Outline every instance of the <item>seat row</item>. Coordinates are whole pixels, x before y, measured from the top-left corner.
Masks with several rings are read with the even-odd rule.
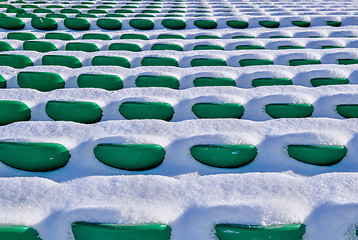
[[[31,172],[44,172],[53,171],[66,166],[71,156],[70,151],[65,147],[59,143],[37,142],[0,142],[0,150],[1,152],[0,161],[6,165],[19,170]],[[130,144],[100,143],[93,149],[93,153],[96,159],[106,165],[117,169],[129,171],[146,171],[157,167],[162,164],[165,158],[166,152],[164,148],[157,144]],[[256,155],[260,153],[254,145],[242,144],[238,145],[202,144],[191,146],[190,151],[191,156],[200,163],[217,168],[225,168],[229,169],[242,167],[254,161]],[[335,145],[286,145],[286,151],[288,156],[298,161],[308,164],[319,166],[331,166],[340,162],[346,155],[348,150],[345,146]]]
[[[73,223],[72,224],[72,232],[75,240],[87,240],[110,239],[133,240],[170,240],[172,230],[170,226],[165,224],[157,223],[127,224],[96,223],[90,222],[78,221]],[[264,240],[268,239],[283,240],[302,240],[302,238],[305,233],[306,228],[304,224],[263,225],[223,224],[221,224],[217,224],[213,227],[218,240],[236,240],[241,239],[254,240]],[[4,225],[0,227],[0,239],[25,240],[41,240],[37,232],[34,228],[20,225]]]

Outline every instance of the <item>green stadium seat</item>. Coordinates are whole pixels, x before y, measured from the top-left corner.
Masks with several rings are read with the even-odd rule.
[[[321,64],[321,61],[320,60],[312,59],[291,59],[293,60],[289,60],[289,65],[291,66],[295,66],[308,65]]]
[[[58,26],[57,22],[54,19],[50,18],[32,18],[31,23],[32,27],[33,27],[40,30],[48,31],[52,30],[56,30]]]
[[[113,12],[115,13],[134,13],[134,11],[129,9],[118,9]]]
[[[117,51],[125,51],[138,52],[142,51],[141,47],[137,44],[133,43],[112,43],[109,47],[108,49],[110,50]]]
[[[110,36],[108,34],[96,33],[85,33],[87,34],[83,34],[82,39],[91,40],[112,40]]]
[[[293,83],[291,79],[287,78],[257,78],[252,80],[252,85],[253,87],[266,86],[286,85],[293,85]]]
[[[174,113],[174,109],[173,108],[170,104],[162,102],[125,102],[120,105],[119,110],[119,111],[125,118],[130,120],[135,119],[159,119],[167,121],[171,120]]]
[[[83,42],[84,43],[78,42],[71,42],[66,44],[66,50],[69,51],[77,51],[90,52],[94,52],[99,51],[99,49],[97,45],[93,43],[89,43]]]
[[[217,25],[216,21],[212,20],[196,20],[195,22],[194,20],[194,25],[199,28],[204,29],[214,29],[218,26]]]
[[[163,76],[145,75],[141,75],[136,78],[135,83],[137,87],[165,87],[175,89],[179,89],[180,84],[178,79],[176,77],[170,76]]]
[[[272,65],[274,64],[272,60],[266,59],[243,59],[239,61],[240,66],[243,67],[249,66],[266,65]]]
[[[115,19],[111,19],[101,18],[103,19],[98,19],[96,23],[98,27],[99,27],[106,30],[121,30],[122,26],[122,24],[119,20]]]
[[[65,14],[53,13],[48,13],[50,14],[46,14],[46,18],[55,18],[64,19],[69,17]]]
[[[230,27],[237,29],[243,29],[248,28],[249,25],[247,21],[231,20],[227,21],[226,24]]]
[[[127,59],[123,57],[111,56],[94,56],[92,60],[92,65],[95,66],[118,66],[126,68],[130,68],[130,63]]]
[[[335,27],[339,27],[343,24],[339,21],[327,21],[327,25],[330,26]]]
[[[66,18],[64,21],[64,26],[72,30],[82,31],[85,30],[89,30],[90,28],[90,24],[86,19],[80,18]]]
[[[312,85],[313,86],[315,87],[329,85],[334,85],[349,84],[349,80],[345,78],[314,78],[310,80]]]
[[[33,33],[23,32],[11,32],[13,33],[8,33],[7,35],[7,39],[11,39],[20,40],[24,41],[37,39],[37,38]]]
[[[75,15],[75,18],[98,18],[98,16],[94,14],[87,14],[83,13],[85,14],[80,13],[80,14]]]
[[[52,39],[68,41],[71,40],[75,40],[73,36],[71,34],[67,33],[46,33],[45,38],[46,39]]]
[[[16,16],[18,18],[38,18],[38,15],[33,13],[17,13]]]
[[[121,39],[132,39],[145,40],[149,40],[148,36],[147,36],[143,34],[122,34],[120,38]]]
[[[273,118],[304,118],[309,117],[312,115],[314,108],[312,105],[308,104],[288,104],[284,103],[286,104],[268,104],[265,106],[265,110],[267,114]]]
[[[152,20],[146,19],[132,19],[129,21],[129,25],[134,28],[136,29],[143,30],[150,30],[154,28],[154,24]]]
[[[210,66],[227,66],[226,61],[222,59],[215,59],[201,58],[197,58],[199,59],[195,59],[191,60],[191,66],[193,67]]]
[[[255,50],[266,49],[263,46],[257,45],[239,45],[234,48],[237,50]]]
[[[157,17],[155,15],[151,14],[137,14],[133,17],[138,18],[147,18],[154,17],[152,18]],[[146,30],[144,29],[139,29],[142,30]],[[150,30],[149,28],[148,30]]]
[[[185,21],[178,19],[166,19],[161,22],[164,27],[175,30],[179,30],[184,29],[186,28],[186,24]]]
[[[167,57],[144,57],[141,62],[141,65],[144,66],[170,66],[179,67],[179,65],[176,59]]]
[[[181,35],[177,34],[161,34],[159,35],[158,35],[157,39],[185,39],[185,37]]]
[[[0,126],[3,126],[14,122],[23,121],[29,121],[31,117],[31,111],[29,107],[25,104],[22,102],[18,101],[4,100],[0,100]]]
[[[8,43],[3,41],[0,41],[0,51],[12,51],[14,50],[12,46]]]
[[[194,46],[193,50],[224,50],[224,47],[223,47],[219,45],[197,45],[195,46]]]
[[[33,63],[29,57],[25,55],[6,54],[0,54],[0,66],[8,66],[14,68],[25,68],[29,66],[33,66]]]
[[[45,92],[63,88],[65,87],[65,83],[63,79],[59,74],[50,72],[19,72],[17,76],[17,80],[18,84],[21,88],[27,88],[34,89]]]
[[[94,149],[94,153],[97,159],[103,163],[109,166],[120,169],[124,170],[133,171],[143,171],[152,169],[157,167],[163,162],[165,154],[165,150],[160,145],[152,144],[98,144]]]
[[[22,14],[27,12],[27,10],[20,8],[7,8],[6,13],[18,13]]]
[[[151,50],[166,50],[179,51],[183,51],[183,47],[177,44],[153,44],[151,48]]]
[[[22,142],[0,142],[0,150],[1,152],[0,161],[9,166],[18,169],[25,171],[36,172],[44,172],[56,170],[65,166],[70,158],[70,154],[68,150],[63,145],[56,143]],[[23,237],[18,239],[24,239]]]
[[[61,8],[60,13],[71,14],[77,14],[81,13],[81,11],[77,9],[69,9],[65,8],[67,9],[62,9]]]
[[[282,50],[293,49],[302,49],[306,48],[302,46],[288,45],[281,45],[283,46],[278,46],[278,50]]]
[[[114,13],[108,13],[110,14],[106,14],[105,17],[112,18],[123,18],[128,17],[124,14]]]
[[[276,21],[259,21],[259,24],[264,27],[269,28],[278,28],[280,25],[280,23]]]
[[[244,108],[242,105],[234,103],[197,103],[192,106],[192,110],[195,115],[199,118],[241,118],[244,112]]]
[[[18,225],[4,225],[0,226],[0,238],[2,239],[21,240],[41,240],[41,239],[38,235],[38,233],[34,228],[26,226]]]
[[[56,51],[58,50],[56,46],[51,42],[39,41],[25,41],[23,44],[23,49],[25,50],[41,52],[45,52]]]
[[[345,65],[358,64],[358,59],[338,59],[338,64],[343,65]]]
[[[311,26],[311,23],[308,21],[292,21],[292,23],[293,25],[306,28]]]
[[[341,48],[345,48],[342,46],[337,46],[331,45],[327,45],[325,46],[321,46],[321,49],[330,49]]]
[[[342,105],[337,105],[336,110],[338,114],[345,118],[358,118],[358,104],[340,104]]]
[[[82,64],[78,58],[74,56],[60,55],[46,55],[42,57],[42,65],[50,65],[65,66],[71,68],[81,68],[82,66]]]
[[[50,9],[44,9],[38,8],[40,9],[34,9],[33,12],[36,13],[54,13],[54,11]]]
[[[103,111],[99,105],[93,102],[73,101],[48,101],[45,109],[48,116],[52,119],[56,121],[71,121],[81,123],[89,124],[98,122],[101,120]]]
[[[108,13],[108,11],[103,9],[91,9],[86,13],[91,14],[104,14]]]
[[[236,83],[234,79],[230,78],[211,77],[199,77],[194,79],[193,83],[195,87],[199,87],[216,86],[236,86]]]
[[[123,83],[120,77],[116,76],[117,75],[101,74],[82,74],[78,76],[77,83],[80,88],[99,88],[107,90],[112,90],[110,91],[117,90],[123,88]]]

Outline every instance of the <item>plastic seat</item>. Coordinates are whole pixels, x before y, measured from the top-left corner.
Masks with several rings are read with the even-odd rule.
[[[12,46],[8,43],[3,41],[0,41],[0,51],[12,51],[14,50]]]
[[[36,13],[54,13],[54,11],[50,9],[44,9],[38,8],[40,9],[34,9],[33,12]]]
[[[255,50],[266,49],[263,46],[257,45],[239,45],[234,48],[237,50]]]
[[[0,226],[0,238],[2,239],[21,240],[41,240],[41,239],[38,235],[38,233],[34,228],[26,226],[18,225],[4,225]]]
[[[59,74],[50,72],[19,72],[17,76],[17,80],[18,84],[21,88],[27,88],[34,89],[45,92],[63,88],[65,87],[65,83],[63,79]]]
[[[183,51],[183,47],[177,44],[153,44],[151,48],[151,50],[166,50],[179,51]]]
[[[0,54],[0,66],[8,66],[14,68],[25,68],[29,66],[33,66],[33,63],[30,58],[24,55],[6,54]]]
[[[16,16],[18,18],[38,18],[39,16],[37,14],[31,13],[17,13]]]
[[[142,51],[141,47],[137,44],[133,43],[112,43],[109,47],[108,49],[110,50],[117,51],[125,51],[138,52]]]
[[[42,65],[50,65],[65,66],[71,68],[78,68],[82,67],[82,64],[78,58],[74,56],[60,55],[46,55],[42,57]]]
[[[156,223],[142,224],[123,225],[115,224],[94,223],[82,222],[76,222],[72,224],[72,231],[74,235],[75,240],[94,240],[103,239],[112,240],[116,239],[131,240],[170,240],[171,230],[170,226],[163,224],[154,224]]]
[[[236,83],[234,79],[230,78],[211,77],[199,77],[194,79],[193,83],[195,87],[199,87],[216,86],[236,86]]]
[[[62,9],[61,8],[60,13],[71,14],[77,14],[81,13],[81,11],[77,9],[70,9],[64,8],[66,9]]]
[[[162,102],[125,102],[120,105],[119,110],[119,111],[125,118],[130,120],[135,119],[158,119],[162,120],[169,121],[172,119],[174,113],[174,109],[173,108],[170,104]]]
[[[159,35],[158,35],[157,39],[185,39],[185,37],[181,35],[175,34],[161,34]]]
[[[216,21],[212,20],[196,20],[195,22],[194,20],[194,25],[199,28],[204,29],[214,29],[218,26],[217,25]]]
[[[343,65],[345,65],[358,64],[358,59],[338,59],[338,64]]]
[[[192,110],[195,115],[199,118],[241,118],[244,112],[244,108],[242,105],[234,103],[197,103],[192,106]]]
[[[314,108],[312,105],[308,104],[288,104],[284,103],[286,104],[268,104],[265,106],[265,110],[268,115],[274,118],[304,118],[309,117],[312,115]]]
[[[154,28],[154,24],[152,20],[146,19],[132,19],[129,21],[129,25],[134,28],[136,29],[143,30],[152,30]]]
[[[71,34],[65,33],[46,33],[45,38],[46,39],[52,39],[68,41],[71,40],[75,40],[73,36]]]
[[[313,86],[315,87],[329,85],[336,85],[349,84],[349,80],[345,78],[314,78],[310,80],[312,85]]]
[[[308,65],[321,64],[321,61],[320,60],[312,59],[292,59],[294,60],[289,60],[289,65],[291,66],[295,66]]]
[[[124,14],[114,13],[108,13],[110,14],[106,14],[105,17],[112,18],[123,18],[128,17]]]
[[[56,51],[58,50],[56,46],[51,42],[39,41],[25,41],[23,44],[23,49],[26,50],[41,52],[45,52]]]
[[[104,14],[108,13],[108,11],[103,9],[91,9],[86,13],[91,14]]]
[[[77,51],[90,52],[94,52],[99,51],[99,49],[97,45],[93,43],[87,43],[75,42],[71,42],[66,44],[66,50],[69,51]]]
[[[133,17],[138,18],[151,18],[154,17],[152,18],[157,17],[155,15],[151,14],[137,14]],[[141,30],[145,30],[145,29],[141,29]],[[151,30],[149,29],[147,29],[147,30]]]
[[[221,39],[221,37],[220,36],[212,35],[199,35],[194,37],[196,38],[194,39]]]
[[[8,33],[7,35],[7,39],[12,39],[25,41],[30,40],[34,40],[38,38],[32,33],[24,32],[11,32],[13,33]]]
[[[129,9],[118,9],[113,12],[115,13],[134,13],[134,11]]]
[[[92,65],[95,66],[118,66],[126,68],[130,68],[130,63],[127,59],[123,57],[111,56],[94,56],[92,60]]]
[[[112,40],[110,36],[108,34],[94,33],[85,33],[87,34],[83,34],[82,39],[93,40]]]
[[[289,145],[287,148],[288,155],[293,158],[299,161],[310,164],[314,165],[323,166],[330,166],[336,164],[342,160],[345,156],[348,151],[346,147],[342,146],[335,146],[313,145]]]
[[[232,39],[246,39],[257,38],[255,36],[233,36]]]
[[[203,58],[199,58],[197,59],[192,59],[191,62],[191,66],[193,67],[210,66],[227,66],[226,61],[222,59],[211,59]]]
[[[257,78],[252,80],[252,87],[269,86],[286,85],[293,85],[293,83],[291,79],[287,78]]]
[[[53,19],[51,18],[32,18],[31,23],[32,27],[36,28],[36,29],[48,31],[52,30],[56,30],[58,26],[57,22]]]
[[[339,27],[343,24],[339,21],[327,21],[327,25],[330,26],[335,27]]]
[[[80,14],[75,15],[75,18],[98,18],[97,15],[93,14],[84,14],[80,13]]]
[[[274,64],[272,60],[266,59],[243,59],[239,61],[240,66],[243,67],[249,66],[266,65],[272,65]]]
[[[44,172],[56,170],[65,166],[70,158],[70,154],[68,150],[63,145],[56,143],[20,142],[0,142],[0,149],[1,153],[0,161],[9,166],[18,169],[26,171],[35,172]],[[18,239],[24,239],[23,237]]]
[[[161,22],[161,23],[164,27],[175,30],[179,30],[184,29],[186,28],[186,24],[185,21],[178,19],[166,19]]]
[[[99,88],[107,90],[117,90],[123,88],[123,83],[120,77],[115,75],[103,74],[82,74],[78,76],[77,83],[80,88]]]
[[[0,101],[0,126],[6,125],[14,122],[23,121],[29,121],[31,117],[31,111],[29,107],[24,103],[19,101],[1,100]]]
[[[20,8],[7,8],[6,13],[18,13],[22,14],[28,12],[24,9]]]
[[[305,233],[305,225],[301,224],[294,224],[272,225],[261,226],[259,225],[252,225],[230,224],[217,224],[215,227],[216,235],[219,240],[236,240],[240,239],[251,240],[266,240],[270,239],[281,240],[302,240],[302,238]]]
[[[149,40],[148,36],[147,36],[143,34],[122,34],[120,38],[121,39],[132,39],[145,40]]]
[[[213,167],[224,168],[236,168],[241,167],[248,164],[253,161],[257,154],[257,148],[252,145],[196,145],[190,148],[190,152],[193,158],[202,163]]]
[[[292,21],[292,24],[295,26],[302,27],[306,28],[311,26],[311,23],[308,21]]]
[[[259,24],[264,27],[269,28],[278,28],[280,25],[280,23],[276,21],[259,21]]]
[[[170,76],[163,76],[145,75],[141,75],[136,78],[135,83],[137,87],[165,87],[175,89],[179,89],[180,84],[178,79],[176,77]]]
[[[51,118],[56,121],[70,121],[89,124],[99,122],[102,117],[102,110],[99,105],[93,102],[73,101],[48,101],[45,108],[47,115]]]
[[[306,48],[302,46],[290,45],[281,45],[283,46],[278,46],[278,50],[282,50],[293,49],[302,49]]]
[[[142,171],[149,170],[155,168],[160,165],[163,161],[165,156],[165,150],[160,145],[152,144],[98,144],[94,149],[94,154],[98,160],[105,164],[115,168],[131,171]]]
[[[345,118],[358,118],[358,104],[340,104],[342,105],[337,105],[336,110],[338,114]]]
[[[64,19],[69,17],[65,14],[55,13],[48,13],[50,14],[46,14],[46,18],[55,18]]]
[[[248,28],[249,25],[247,21],[231,20],[227,21],[226,24],[230,27],[237,29],[243,29]]]
[[[144,66],[170,66],[179,67],[179,65],[176,59],[167,57],[144,57],[141,62],[141,65]]]
[[[64,21],[64,26],[72,30],[82,31],[85,30],[89,30],[90,28],[90,24],[86,19],[80,18],[66,18]]]
[[[224,50],[224,47],[223,47],[219,45],[197,45],[195,46],[194,46],[193,50]]]
[[[99,27],[106,30],[121,30],[122,26],[122,24],[119,20],[115,19],[111,19],[101,18],[103,19],[98,19],[96,23],[98,27]]]

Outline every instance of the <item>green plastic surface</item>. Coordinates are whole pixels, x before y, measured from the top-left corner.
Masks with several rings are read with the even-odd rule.
[[[6,88],[7,83],[5,78],[0,74],[0,88]]]
[[[14,50],[12,46],[8,43],[3,41],[0,41],[0,51],[12,51]]]
[[[69,51],[77,51],[90,52],[94,52],[99,51],[99,50],[98,46],[93,43],[86,43],[76,42],[66,43],[66,50]]]
[[[138,44],[132,43],[113,43],[109,46],[109,50],[120,51],[125,51],[138,52],[142,51],[140,46]]]
[[[343,24],[339,21],[327,21],[327,25],[335,27],[339,27]]]
[[[338,64],[345,65],[358,64],[358,59],[338,59]]]
[[[224,47],[223,47],[219,45],[197,45],[195,46],[194,46],[193,50],[224,50]]]
[[[274,64],[272,60],[266,59],[243,59],[239,61],[240,66],[243,67],[249,66],[264,65],[272,65]]]
[[[21,18],[38,18],[38,15],[37,15],[33,13],[18,13],[17,12],[16,17]]]
[[[176,59],[172,58],[164,57],[144,57],[141,62],[141,65],[144,66],[170,66],[179,67],[179,65]]]
[[[7,66],[15,68],[25,68],[29,66],[33,66],[33,63],[29,57],[25,55],[21,55],[5,54],[0,54],[0,66]]]
[[[178,19],[166,19],[162,21],[162,25],[167,28],[175,30],[185,29],[186,28],[186,24],[185,21]]]
[[[340,104],[342,105],[337,105],[336,109],[338,113],[339,114],[345,118],[358,118],[358,104]]]
[[[29,121],[31,117],[31,111],[29,107],[25,104],[23,102],[17,101],[4,100],[0,100],[0,126],[6,125],[14,122],[23,121]]]
[[[233,28],[241,29],[248,28],[249,25],[248,22],[244,21],[234,20],[230,20],[226,22],[227,25]]]
[[[266,86],[286,85],[293,85],[293,83],[291,79],[287,78],[257,78],[252,80],[252,85],[253,87]]]
[[[322,46],[321,49],[330,49],[341,48],[345,48],[343,46],[339,46],[329,45],[325,45],[327,46]]]
[[[181,35],[175,34],[161,34],[159,35],[158,35],[157,39],[185,39],[185,37]]]
[[[118,9],[113,12],[115,13],[134,13],[134,11],[129,9]]]
[[[279,51],[280,50],[293,49],[302,49],[306,48],[302,46],[288,45],[284,45],[282,46],[278,46]]]
[[[78,58],[74,56],[60,55],[46,55],[42,57],[42,65],[52,65],[65,66],[71,68],[81,68],[82,66],[82,64]]]
[[[77,18],[98,18],[97,15],[93,14],[78,14],[74,17]]]
[[[120,38],[121,39],[132,39],[145,40],[149,40],[148,36],[147,36],[143,34],[122,34]]]
[[[295,66],[308,65],[321,64],[321,61],[320,60],[312,59],[291,59],[293,60],[289,60],[289,65],[291,66]]]
[[[95,66],[118,66],[126,68],[130,68],[130,63],[127,59],[123,57],[111,56],[94,56],[92,60],[92,65]]]
[[[65,14],[53,13],[54,14],[50,13],[46,15],[46,18],[58,18],[63,19],[69,17]]]
[[[85,33],[87,34],[83,34],[82,39],[101,40],[111,40],[111,38],[108,34],[94,33]]]
[[[227,66],[226,61],[222,59],[214,59],[198,58],[200,59],[195,59],[191,60],[191,65],[192,67],[209,66]]]
[[[59,74],[50,72],[19,72],[17,76],[17,80],[18,84],[21,88],[29,88],[34,89],[45,92],[54,90],[64,88],[65,84],[64,80],[62,78]]]
[[[119,108],[119,112],[127,119],[159,119],[167,121],[171,120],[174,113],[174,109],[173,108],[170,104],[162,102],[125,102],[121,104]]]
[[[12,39],[25,41],[30,40],[34,40],[38,38],[32,33],[22,32],[11,32],[13,33],[8,33],[7,35],[7,39]]]
[[[306,27],[310,27],[311,23],[308,21],[292,21],[292,24],[296,26],[308,28]]]
[[[310,80],[312,85],[313,86],[315,87],[329,85],[334,85],[349,84],[349,80],[345,78],[314,78]]]
[[[269,28],[278,28],[280,25],[280,23],[276,21],[259,21],[259,24],[264,27]]]
[[[202,163],[213,167],[224,168],[237,168],[248,164],[253,161],[257,154],[257,150],[255,146],[251,145],[196,145],[192,147],[191,146],[190,151],[193,158]]]
[[[80,74],[77,80],[77,83],[80,88],[99,88],[107,90],[117,90],[122,88],[123,87],[123,83],[120,77],[119,77],[115,75],[101,74]]]
[[[54,11],[50,9],[36,9],[32,12],[37,13],[54,13]]]
[[[287,150],[289,156],[299,161],[310,164],[322,166],[330,166],[335,164],[341,161],[344,157],[348,151],[346,147],[342,146],[335,146],[313,145],[288,145]]]
[[[212,20],[196,20],[195,22],[194,20],[194,25],[199,28],[206,29],[214,29],[218,26],[217,25],[216,21]]]
[[[56,46],[51,42],[39,41],[25,41],[23,44],[23,49],[26,50],[41,52],[45,52],[56,51],[58,50]]]
[[[71,34],[65,33],[46,33],[45,38],[46,39],[52,39],[68,41],[70,40],[74,40],[74,38]]]
[[[179,51],[183,51],[183,47],[177,44],[153,44],[151,48],[151,50],[166,50]]]
[[[248,39],[257,38],[255,36],[233,36],[232,39]]]
[[[258,45],[238,45],[240,46],[236,46],[235,49],[238,50],[251,50],[262,49],[266,49],[262,46]]]
[[[72,224],[72,231],[76,240],[100,240],[98,239],[112,240],[170,240],[171,230],[170,226],[163,224],[157,224],[153,223],[132,225],[105,224],[101,223],[76,222]]]
[[[38,235],[38,233],[34,228],[26,226],[18,225],[3,225],[1,226],[0,227],[0,239],[9,240],[41,240],[41,239]]]
[[[103,19],[98,19],[96,23],[98,27],[99,27],[106,30],[121,30],[122,26],[122,22],[116,19],[112,19],[102,18]]]
[[[154,24],[152,20],[146,19],[132,19],[129,21],[129,25],[134,28],[136,29],[143,30],[150,30],[154,28]]]
[[[31,23],[32,27],[36,28],[36,29],[48,31],[52,30],[56,30],[58,26],[57,22],[54,19],[50,18],[46,18],[40,17],[42,18],[37,17],[39,18],[33,18],[31,19]]]
[[[196,38],[194,39],[221,39],[221,37],[220,36],[212,35],[199,35],[194,37]]]
[[[54,143],[45,143],[23,142],[0,142],[0,153],[1,151],[0,161],[9,166],[18,169],[26,171],[37,172],[43,172],[52,171],[64,167],[67,163],[70,157],[70,153],[65,147],[60,144]]]
[[[314,108],[312,105],[308,104],[268,104],[265,106],[265,110],[268,115],[274,118],[302,118],[309,117],[312,115]]]
[[[85,30],[89,30],[90,28],[90,24],[86,19],[80,18],[66,18],[64,21],[64,26],[72,30],[82,31]]]
[[[24,9],[20,8],[8,8],[6,11],[6,13],[18,13],[22,14],[28,12]]]
[[[179,89],[180,84],[178,79],[176,77],[170,76],[164,76],[144,75],[140,75],[142,76],[138,76],[135,81],[137,87],[166,87],[174,89]]]
[[[259,225],[252,225],[230,224],[217,224],[215,227],[216,234],[219,240],[301,240],[305,232],[305,225],[301,224],[270,225],[265,226]]]
[[[61,8],[60,13],[71,14],[77,14],[81,13],[81,11],[77,9],[62,9]]]
[[[106,14],[105,17],[112,18],[124,18],[127,16],[125,14],[111,13],[110,14]]]
[[[242,105],[233,103],[197,103],[192,106],[192,110],[195,115],[199,118],[241,118],[244,112],[244,108]]]
[[[71,101],[48,101],[45,108],[47,115],[51,118],[56,121],[71,121],[81,123],[87,123],[85,124],[95,123],[100,121],[102,117],[102,110],[99,105],[93,102]]]
[[[125,170],[134,171],[140,171],[149,170],[154,168],[158,166],[163,162],[165,154],[165,150],[159,145],[153,144],[98,144],[94,149],[94,153],[97,159],[103,163],[109,166]]]
[[[199,87],[214,86],[236,86],[236,83],[234,79],[230,78],[211,77],[197,77],[199,78],[195,78],[193,82],[195,87]]]

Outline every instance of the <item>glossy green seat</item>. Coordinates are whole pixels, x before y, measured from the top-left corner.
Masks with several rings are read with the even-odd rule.
[[[129,9],[118,9],[113,12],[115,13],[134,13],[134,11]]]
[[[179,65],[176,59],[167,57],[144,57],[141,61],[141,65],[144,66],[170,66],[179,67]]]
[[[34,89],[45,92],[54,90],[64,88],[65,84],[64,80],[63,79],[59,74],[50,72],[19,72],[17,76],[17,80],[18,84],[21,88],[27,88]]]
[[[108,13],[108,11],[104,9],[91,9],[86,13],[91,14],[104,14]]]
[[[117,20],[118,19],[100,18],[102,19],[98,19],[96,23],[98,27],[99,27],[106,30],[121,30],[122,26],[122,25],[121,21]]]
[[[158,166],[163,162],[165,154],[165,150],[160,145],[152,144],[98,144],[94,149],[94,154],[97,159],[103,163],[112,167],[117,168],[124,170],[135,171],[143,171],[152,169]]]
[[[310,80],[312,85],[313,86],[315,87],[329,85],[336,85],[349,84],[349,80],[345,78],[314,78]]]
[[[113,240],[119,240],[117,239],[126,240],[170,240],[171,230],[170,226],[163,224],[157,224],[153,223],[133,225],[106,224],[100,223],[76,222],[72,224],[72,231],[74,235],[75,240],[96,240],[100,239]]]
[[[84,14],[80,13],[80,14],[75,15],[75,18],[98,18],[97,15],[93,14]]]
[[[5,78],[0,74],[0,88],[6,88],[7,83]]]
[[[109,47],[108,49],[110,50],[117,51],[125,51],[138,52],[142,51],[141,47],[137,44],[133,43],[112,43]]]
[[[107,90],[117,90],[122,88],[123,87],[123,83],[120,77],[115,75],[103,74],[82,74],[78,76],[77,83],[80,88],[99,88]]]
[[[202,163],[213,167],[224,168],[236,168],[241,167],[248,164],[253,161],[257,154],[257,150],[255,146],[251,145],[196,145],[190,148],[190,152],[194,159]]]
[[[18,13],[22,14],[28,12],[24,9],[20,8],[7,8],[6,13]]]
[[[185,37],[181,35],[175,34],[161,34],[159,35],[158,35],[157,39],[185,39]]]
[[[249,25],[247,21],[231,20],[227,21],[226,24],[230,27],[238,29],[241,29],[248,28]]]
[[[54,143],[45,143],[23,142],[0,142],[0,150],[1,152],[0,161],[9,166],[18,169],[26,171],[37,172],[44,172],[56,170],[65,166],[70,158],[70,153],[65,147],[60,144]]]
[[[108,13],[110,14],[106,14],[105,17],[112,18],[123,18],[128,17],[124,14],[114,13]]]
[[[236,86],[236,83],[234,79],[230,78],[211,77],[199,77],[194,79],[193,83],[195,87],[199,87],[214,86]]]
[[[46,18],[57,18],[64,19],[69,17],[65,14],[55,13],[48,13],[50,14],[46,14]]]
[[[39,41],[25,41],[23,44],[23,49],[25,50],[41,52],[45,52],[56,51],[58,50],[56,46],[51,42]]]
[[[143,30],[152,30],[154,28],[154,24],[152,20],[146,19],[132,19],[129,21],[129,25],[134,28],[136,29]]]
[[[314,165],[325,166],[330,166],[335,164],[341,161],[344,157],[348,151],[346,147],[342,146],[335,146],[313,145],[288,145],[287,150],[289,156],[299,161],[310,164]]]
[[[252,80],[252,85],[253,87],[266,86],[286,85],[293,85],[293,83],[291,79],[287,78],[257,78]]]
[[[342,46],[328,45],[324,45],[326,46],[321,46],[321,49],[332,49],[341,48],[345,48]]]
[[[160,13],[160,11],[159,10],[145,9],[147,10],[142,10],[141,13]]]
[[[170,104],[162,102],[125,102],[120,105],[119,110],[119,111],[125,118],[130,120],[135,119],[159,119],[167,121],[171,120],[174,113],[174,109],[173,108]]]
[[[216,235],[219,240],[237,240],[241,239],[250,240],[302,240],[302,238],[305,233],[305,225],[301,224],[295,224],[273,225],[268,225],[264,226],[260,225],[252,225],[230,224],[217,224],[215,227]]]
[[[358,64],[358,59],[338,59],[338,64],[343,65],[345,65]]]
[[[8,43],[3,41],[0,41],[0,51],[12,51],[14,50],[12,46]]]
[[[196,20],[195,22],[194,20],[194,25],[199,28],[204,29],[214,29],[218,26],[217,25],[216,21],[212,20]]]
[[[7,35],[7,39],[11,39],[24,41],[33,40],[37,39],[37,38],[33,33],[23,32],[11,32],[13,33],[8,33]]]
[[[265,109],[266,113],[273,118],[304,118],[309,117],[312,115],[314,108],[312,105],[308,104],[266,104]]]
[[[257,45],[239,45],[234,48],[237,50],[253,50],[266,49],[263,46]]]
[[[57,22],[54,19],[50,18],[46,18],[40,17],[42,18],[37,17],[39,18],[33,18],[31,19],[31,23],[32,27],[33,27],[39,30],[49,31],[52,30],[56,30],[58,26]]]
[[[45,109],[48,116],[52,119],[56,121],[70,121],[89,124],[99,122],[102,117],[102,110],[99,105],[93,102],[73,101],[48,101]]]
[[[91,29],[90,28],[90,24],[86,19],[80,18],[67,18],[64,20],[64,24],[68,29],[80,31],[87,30]]]
[[[82,12],[78,9],[69,9],[65,8],[67,9],[62,9],[61,8],[60,13],[71,14],[78,14]]]
[[[0,100],[0,126],[6,125],[14,122],[23,121],[29,121],[31,117],[31,111],[29,107],[24,103],[19,101],[4,100]]]
[[[295,26],[303,27],[306,28],[311,26],[311,23],[308,21],[292,21],[292,24]]]
[[[9,239],[14,240],[41,240],[41,239],[38,235],[38,233],[34,228],[26,226],[18,225],[1,225],[0,228],[0,239],[4,239],[5,240]]]
[[[90,52],[94,52],[99,51],[99,49],[97,45],[93,43],[87,43],[75,42],[71,42],[66,44],[66,50],[69,51],[77,51]]]
[[[327,25],[329,26],[336,27],[340,27],[342,24],[342,22],[338,21],[327,21]]]
[[[232,39],[248,39],[257,38],[255,36],[233,36]]]
[[[29,57],[25,55],[6,54],[0,54],[0,66],[8,66],[14,68],[25,68],[29,66],[33,66],[33,63]]]
[[[178,79],[176,77],[170,76],[163,76],[145,75],[141,75],[136,78],[135,83],[137,87],[166,87],[174,89],[179,89],[180,84]]]
[[[147,18],[151,17],[155,18],[155,15],[151,14],[137,14],[133,17],[138,18]],[[145,29],[140,29],[143,30],[147,30]],[[150,30],[149,28],[148,30]]]
[[[278,28],[280,25],[280,23],[276,21],[259,21],[259,25],[260,25],[267,28]]]
[[[38,8],[40,9],[34,9],[33,12],[36,13],[54,13],[54,11],[50,9],[44,9]]]
[[[91,40],[112,40],[110,36],[108,34],[98,33],[85,33],[87,34],[83,34],[82,39]]]
[[[186,24],[185,21],[178,19],[166,19],[161,22],[161,23],[164,27],[175,30],[179,30],[184,29],[186,28]]]
[[[127,59],[123,57],[111,56],[94,56],[92,60],[92,65],[95,66],[118,66],[126,68],[130,68],[130,63]]]
[[[302,49],[306,48],[302,46],[290,45],[281,45],[283,46],[278,46],[279,51],[280,50],[295,49]]]
[[[193,50],[224,50],[224,47],[223,47],[219,45],[197,45],[195,46],[194,46]]]
[[[199,118],[241,118],[244,112],[244,108],[242,105],[233,103],[197,103],[192,106],[192,110],[195,115]]]
[[[183,51],[183,47],[181,45],[175,44],[153,44],[151,48],[151,50],[168,50],[179,51]]]
[[[148,36],[143,34],[122,34],[120,38],[121,39],[132,39],[145,40],[149,40]]]
[[[16,16],[18,18],[38,18],[38,15],[33,13],[17,13]]]
[[[74,56],[60,55],[46,55],[42,57],[42,65],[50,65],[65,66],[71,68],[78,68],[82,67],[82,64],[78,58]]]
[[[70,40],[74,40],[74,38],[71,34],[67,33],[46,33],[45,38],[46,39],[52,39],[68,41]]]
[[[311,65],[316,64],[321,64],[321,61],[320,60],[312,59],[291,59],[293,60],[289,60],[289,65],[292,66]]]
[[[345,118],[358,118],[358,104],[340,104],[342,105],[337,105],[336,110],[338,113],[340,115]]]
[[[211,59],[203,58],[199,58],[197,59],[192,59],[191,62],[191,66],[193,67],[210,66],[227,66],[226,61],[222,59]]]
[[[240,66],[243,67],[249,66],[266,65],[272,65],[274,64],[272,60],[266,59],[243,59],[239,61]]]

